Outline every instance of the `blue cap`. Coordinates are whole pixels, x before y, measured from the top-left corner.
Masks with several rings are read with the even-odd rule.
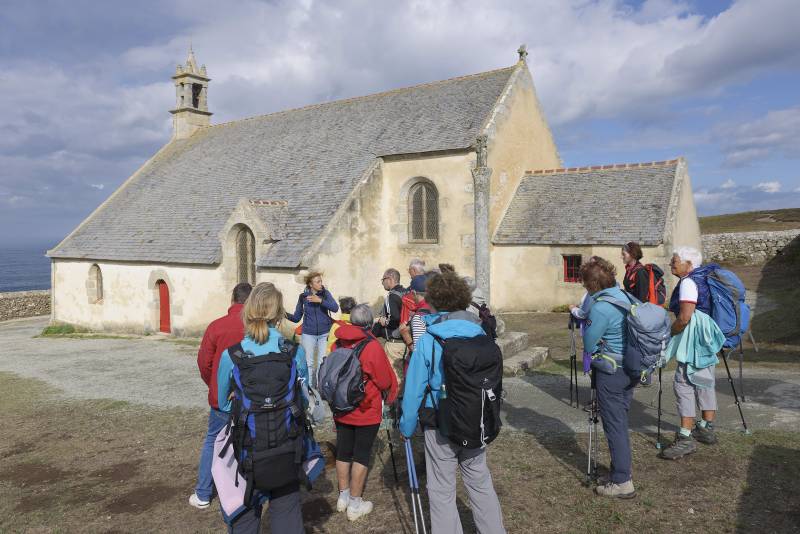
[[[425,292],[426,288],[427,276],[425,275],[418,275],[413,277],[409,286],[409,290],[417,292]]]

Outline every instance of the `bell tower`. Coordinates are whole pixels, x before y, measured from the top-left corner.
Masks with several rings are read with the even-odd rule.
[[[210,78],[208,79],[205,64],[198,68],[192,47],[190,46],[185,65],[176,67],[176,73],[172,77],[176,90],[176,108],[170,111],[173,116],[173,139],[182,139],[190,137],[199,128],[209,126],[212,113],[208,111],[207,97],[208,85]]]

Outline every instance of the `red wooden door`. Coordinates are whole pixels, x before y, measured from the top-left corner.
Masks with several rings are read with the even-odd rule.
[[[169,290],[167,285],[162,279],[157,282],[159,293],[160,326],[159,327],[160,332],[167,333],[171,333],[170,316],[170,309]]]

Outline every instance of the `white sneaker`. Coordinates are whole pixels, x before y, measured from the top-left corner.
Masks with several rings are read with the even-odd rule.
[[[337,501],[337,512],[343,512],[347,510],[350,501],[350,497],[349,490],[345,492],[340,492]]]
[[[205,509],[209,507],[210,501],[204,501],[199,498],[194,492],[189,499],[189,504],[194,507],[200,509]]]
[[[351,521],[355,521],[360,518],[368,514],[372,511],[373,507],[373,503],[362,499],[358,504],[354,504],[351,502],[347,509],[347,518]]]

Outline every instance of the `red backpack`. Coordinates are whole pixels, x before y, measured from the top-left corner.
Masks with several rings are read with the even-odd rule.
[[[666,302],[666,288],[663,277],[664,275],[663,270],[654,264],[648,264],[644,267],[647,271],[649,276],[648,301],[653,304],[662,305]]]

